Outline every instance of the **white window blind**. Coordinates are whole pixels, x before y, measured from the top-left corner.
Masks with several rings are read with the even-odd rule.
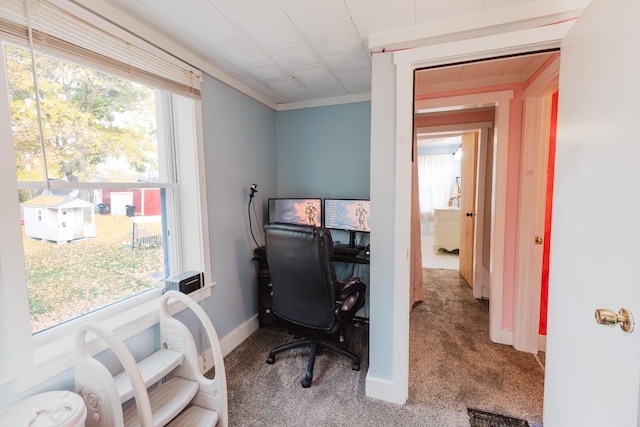
[[[10,39],[28,42],[29,25],[31,26],[34,48],[41,53],[50,54],[126,78],[179,94],[199,99],[200,93],[201,72],[197,69],[131,34],[114,24],[106,21],[78,5],[63,9],[55,5],[60,1],[32,0],[3,0],[0,4],[0,32]],[[74,9],[81,12],[77,15],[69,12]]]

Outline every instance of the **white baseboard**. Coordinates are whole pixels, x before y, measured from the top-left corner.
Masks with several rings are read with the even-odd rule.
[[[546,335],[539,335],[538,340],[538,351],[541,351],[546,352]]]
[[[234,349],[251,335],[259,328],[258,318],[257,314],[239,326],[224,337],[219,339],[223,355],[226,356]]]
[[[258,329],[259,326],[257,314],[224,337],[220,339],[221,350],[224,357],[250,336],[254,332]],[[200,372],[204,374],[213,367],[213,356],[211,348],[207,348],[199,357],[199,364]]]
[[[391,381],[373,377],[369,374],[367,374],[365,388],[365,393],[367,397],[369,397],[397,404],[404,405],[408,398],[406,389],[402,390],[398,390],[394,383]]]
[[[490,333],[490,340],[495,343],[513,346],[513,335],[512,331],[505,330],[501,329],[497,333],[493,334]]]

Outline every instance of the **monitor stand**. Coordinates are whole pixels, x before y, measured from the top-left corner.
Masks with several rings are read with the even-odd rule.
[[[356,245],[356,231],[349,231],[349,244],[338,244],[333,247],[333,260],[344,262],[353,263],[368,264],[369,258],[367,248],[363,246]]]
[[[351,248],[355,248],[360,250],[365,249],[363,248],[365,247],[356,245],[356,231],[349,231],[349,245],[347,245]]]

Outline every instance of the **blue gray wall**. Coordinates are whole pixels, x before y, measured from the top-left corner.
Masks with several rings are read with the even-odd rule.
[[[370,102],[355,103],[278,112],[276,120],[277,126],[278,196],[283,197],[306,197],[369,198],[370,190],[370,121],[371,107]]]
[[[218,335],[222,338],[250,319],[257,311],[257,298],[255,264],[251,261],[255,244],[249,232],[248,204],[250,187],[253,182],[259,186],[254,201],[261,225],[252,224],[257,241],[261,244],[262,210],[268,197],[277,193],[276,122],[276,112],[264,105],[211,77],[205,75],[202,86],[204,129],[204,152],[208,206],[208,220],[211,258],[213,279],[217,282],[212,297],[204,301],[204,307],[216,327]]]

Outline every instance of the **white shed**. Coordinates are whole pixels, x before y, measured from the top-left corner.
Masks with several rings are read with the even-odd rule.
[[[28,237],[62,243],[77,239],[95,237],[96,233],[94,218],[94,204],[77,198],[68,198],[52,195],[41,195],[22,203],[24,217],[25,235]],[[88,220],[84,220],[86,213]]]

